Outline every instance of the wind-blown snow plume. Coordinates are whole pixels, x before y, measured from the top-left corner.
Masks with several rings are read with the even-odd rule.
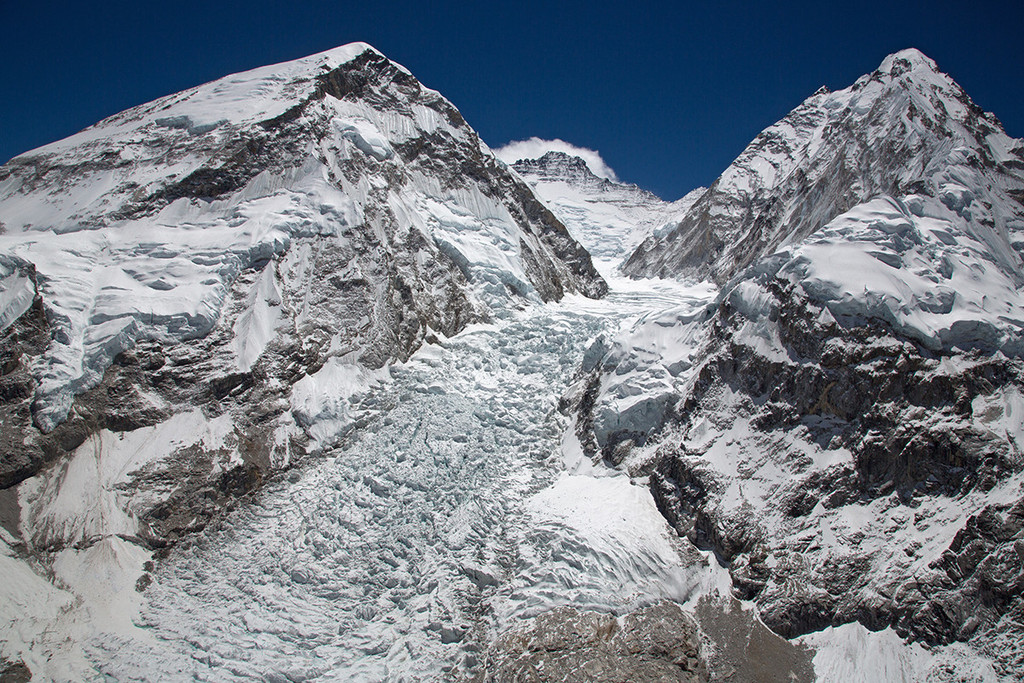
[[[590,170],[597,176],[618,182],[618,177],[614,170],[610,167],[596,150],[576,146],[561,139],[547,140],[536,137],[532,137],[526,140],[511,141],[502,147],[492,150],[497,157],[509,165],[523,159],[538,159],[548,152],[553,151],[561,152],[581,158],[586,162]]]

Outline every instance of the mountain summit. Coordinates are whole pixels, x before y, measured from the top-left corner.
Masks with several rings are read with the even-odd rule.
[[[995,116],[981,110],[951,78],[938,70],[934,62],[914,48],[889,55],[875,71],[857,80],[851,87],[833,93],[823,87],[777,123],[759,134],[670,231],[647,239],[629,258],[623,269],[632,276],[709,276],[723,283],[756,260],[785,245],[796,243],[853,206],[879,195],[897,197],[912,194],[941,198],[948,206],[970,212],[973,234],[988,246],[1003,268],[1019,277],[1024,239],[1024,208],[1013,196],[1024,181],[1024,145],[1006,135]]]
[[[636,186],[597,176],[583,158],[559,151],[550,151],[535,159],[520,159],[511,166],[530,184],[541,199],[545,201],[598,262],[606,276],[615,273],[624,254],[629,252],[656,230],[664,229],[672,217],[684,213],[703,192],[704,188],[692,191],[676,202],[666,202],[650,192]]]
[[[763,131],[673,226],[646,239],[623,266],[630,276],[713,277],[722,287],[714,302],[698,313],[685,306],[643,318],[617,338],[596,342],[567,401],[577,406],[576,434],[586,452],[636,474],[650,474],[652,492],[670,524],[727,566],[734,595],[758,604],[760,617],[775,632],[813,647],[839,647],[859,667],[879,655],[892,635],[934,648],[921,680],[947,680],[947,674],[998,678],[981,660],[990,656],[1003,676],[1014,677],[1024,664],[1019,537],[1024,527],[1021,390],[1024,385],[1024,270],[1024,141],[1008,137],[994,116],[980,111],[958,85],[915,49],[888,56],[879,68],[839,92],[818,91],[779,122]],[[884,656],[876,669],[852,669],[837,657],[827,680],[891,680]]]

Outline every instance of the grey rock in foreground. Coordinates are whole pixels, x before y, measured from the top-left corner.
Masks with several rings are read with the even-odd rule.
[[[500,683],[508,681],[730,681],[734,683],[775,683],[807,682],[815,680],[810,651],[787,641],[765,627],[752,610],[742,608],[736,599],[705,596],[698,600],[691,614],[673,602],[661,601],[621,616],[563,607],[541,615],[499,637],[489,648],[481,673],[473,680]]]
[[[539,615],[527,626],[502,635],[490,649],[482,674],[475,680],[499,683],[523,682],[588,681],[601,682],[624,681],[676,681],[680,683],[695,683],[709,679],[701,653],[697,630],[691,619],[675,603],[661,602],[617,618],[613,615],[578,610],[569,606]]]

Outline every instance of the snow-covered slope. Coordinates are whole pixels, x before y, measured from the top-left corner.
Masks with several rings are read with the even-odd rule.
[[[72,416],[75,397],[99,384],[116,356],[149,339],[176,348],[207,347],[202,360],[217,356],[220,373],[259,378],[262,366],[278,361],[291,368],[287,385],[335,357],[372,369],[410,354],[433,329],[447,334],[527,302],[558,298],[569,290],[599,296],[605,288],[586,254],[519,179],[495,159],[449,102],[365,44],[353,44],[292,62],[235,75],[117,114],[74,136],[20,156],[0,170],[0,277],[0,319],[8,329],[39,294],[49,342],[43,353],[23,359],[33,379],[32,419],[46,433]]]
[[[1024,209],[1018,201],[1024,167],[1024,144],[1007,136],[995,116],[981,110],[949,76],[939,71],[931,59],[910,48],[887,57],[878,69],[844,90],[829,93],[824,87],[778,122],[761,133],[683,216],[675,229],[647,240],[630,256],[624,271],[634,276],[709,276],[722,283],[755,261],[782,246],[796,243],[840,214],[879,194],[899,197],[914,193],[940,198],[951,211],[964,215],[973,237],[985,244],[1001,265],[1014,270],[1020,266],[1019,250],[1024,246]]]
[[[645,242],[625,267],[632,274],[710,275],[726,282],[714,303],[700,312],[672,311],[648,315],[617,338],[594,345],[583,377],[567,398],[579,407],[577,433],[586,450],[649,480],[661,510],[678,531],[715,554],[729,571],[736,596],[756,603],[766,624],[785,637],[799,637],[820,649],[814,665],[822,676],[852,675],[841,654],[892,646],[895,636],[857,636],[863,626],[932,647],[921,670],[914,664],[925,651],[910,645],[896,658],[927,681],[994,676],[984,659],[993,658],[996,672],[1010,680],[1024,667],[1020,615],[1024,609],[1020,538],[1024,530],[1024,432],[1024,299],[1019,295],[1024,143],[1010,138],[928,59],[912,49],[888,57],[878,70],[840,93],[820,92],[758,138],[692,208],[676,230]]]
[[[695,189],[676,202],[665,202],[655,195],[636,186],[599,177],[593,173],[584,159],[559,151],[551,151],[536,159],[518,159],[512,167],[528,181],[538,195],[598,262],[598,266],[606,276],[616,271],[623,260],[644,239],[652,234],[674,228],[673,218],[685,213],[704,192],[704,188]]]
[[[354,404],[373,404],[374,388],[389,380],[388,365],[405,360],[425,342],[455,334],[470,324],[509,318],[525,307],[576,293],[598,298],[608,290],[587,254],[520,178],[492,155],[452,104],[366,44],[353,44],[295,61],[237,74],[123,112],[68,138],[15,158],[0,169],[0,490],[9,551],[56,581],[55,603],[81,598],[73,565],[102,557],[128,558],[124,576],[138,578],[137,558],[198,529],[300,455],[332,445],[364,417]]]

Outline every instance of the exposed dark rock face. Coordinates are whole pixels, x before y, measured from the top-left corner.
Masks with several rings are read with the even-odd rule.
[[[40,299],[36,298],[31,308],[2,333],[0,342],[0,424],[0,488],[6,488],[30,476],[40,468],[47,459],[47,453],[53,454],[61,445],[40,443],[32,439],[34,428],[31,415],[31,404],[36,385],[28,363],[31,357],[41,355],[49,340],[49,331]]]
[[[0,659],[0,680],[4,683],[26,683],[32,679],[31,671],[21,662],[9,663]]]
[[[774,303],[771,319],[757,321],[723,300],[708,323],[701,364],[644,449],[636,435],[611,433],[602,444],[593,435],[593,397],[577,399],[582,442],[609,462],[648,473],[658,507],[676,530],[729,568],[736,597],[757,602],[765,625],[788,638],[856,620],[874,631],[891,626],[904,637],[935,645],[966,641],[995,657],[1005,672],[1019,666],[1022,650],[1011,642],[1013,616],[1022,609],[1020,478],[1024,468],[1017,442],[1004,419],[1024,385],[1024,361],[980,352],[935,353],[876,320],[852,326],[821,322],[821,309],[778,282],[769,282],[768,293]],[[769,326],[785,355],[776,357],[750,340],[750,324]],[[615,372],[614,367],[598,367],[592,377]]]

